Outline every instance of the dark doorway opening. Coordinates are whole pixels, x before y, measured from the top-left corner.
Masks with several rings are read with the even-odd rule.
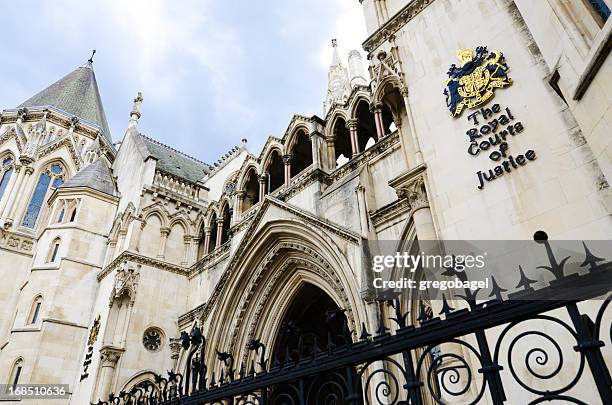
[[[346,345],[351,336],[345,314],[323,290],[311,284],[305,284],[298,293],[284,316],[272,353],[272,367],[280,367],[290,364],[294,364],[323,352]],[[361,399],[361,389],[354,369],[347,370],[343,368],[323,373],[297,381],[275,387],[270,396],[270,404],[290,403],[289,398],[296,403],[302,403],[315,405],[332,403],[337,404],[347,403],[347,398],[356,392],[348,392],[347,378],[351,378],[353,387],[356,387],[357,395]],[[297,386],[302,388],[296,391]]]

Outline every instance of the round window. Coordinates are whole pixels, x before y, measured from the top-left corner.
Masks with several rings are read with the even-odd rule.
[[[153,352],[157,351],[161,348],[163,341],[163,333],[160,329],[153,327],[146,329],[143,335],[143,344],[147,350]]]

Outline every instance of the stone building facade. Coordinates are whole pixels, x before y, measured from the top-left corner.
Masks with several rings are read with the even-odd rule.
[[[344,64],[335,47],[322,116],[293,115],[284,134],[268,138],[261,151],[248,151],[245,143],[232,149],[213,164],[204,163],[142,134],[138,127],[143,97],[138,93],[123,140],[113,144],[90,61],[15,108],[2,110],[0,125],[0,298],[0,382],[69,384],[72,398],[45,402],[86,404],[154,378],[153,374],[185,368],[185,353],[177,338],[198,324],[209,342],[206,357],[228,352],[238,361],[250,361],[247,343],[257,337],[274,353],[283,339],[283,325],[292,320],[308,329],[332,309],[342,308],[350,329],[356,332],[362,324],[375,331],[386,308],[372,299],[362,275],[366,240],[495,239],[531,239],[535,231],[543,230],[553,239],[609,239],[612,234],[612,198],[609,185],[612,173],[612,60],[609,56],[612,26],[609,0],[590,1],[472,0],[361,0],[369,37],[365,39],[366,63],[353,51]],[[460,68],[478,56],[480,46],[502,54],[512,83],[495,89],[491,100],[452,116],[452,92],[447,103],[443,94],[450,64]],[[494,148],[468,136],[505,110],[516,132],[509,136],[507,153],[524,163],[496,173]],[[413,323],[419,314],[406,302]]]

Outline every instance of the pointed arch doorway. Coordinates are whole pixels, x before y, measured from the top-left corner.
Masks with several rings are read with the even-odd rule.
[[[295,295],[285,312],[275,338],[272,353],[272,367],[280,367],[305,361],[316,361],[317,354],[345,346],[351,335],[344,312],[327,293],[313,284],[304,283]],[[349,388],[357,381],[357,372],[351,368],[348,376],[345,368],[317,374],[291,383],[276,386],[270,394],[270,404],[306,404],[311,405],[348,403],[347,398],[354,397],[356,390],[358,399],[353,399],[355,405],[362,403],[360,383],[351,393]],[[346,383],[349,378],[353,381],[350,385]]]

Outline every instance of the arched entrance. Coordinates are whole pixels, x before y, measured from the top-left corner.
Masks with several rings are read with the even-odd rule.
[[[334,347],[345,345],[350,336],[350,332],[346,329],[346,318],[342,311],[330,297],[322,290],[312,284],[305,283],[293,300],[283,318],[279,332],[275,340],[272,359],[279,364],[291,361],[297,361],[301,358],[309,356],[328,349],[330,345]]]
[[[297,364],[302,361],[315,358],[318,354],[328,352],[340,347],[345,347],[351,336],[344,310],[338,307],[334,300],[321,289],[311,283],[304,283],[285,312],[279,330],[275,339],[272,354],[272,368]],[[270,393],[270,404],[302,403],[315,405],[324,404],[342,404],[347,402],[347,398],[355,394],[360,395],[361,389],[358,384],[355,390],[354,382],[358,380],[356,370],[348,369],[341,369],[325,372],[287,384],[276,386]],[[351,383],[346,382],[350,377]],[[356,403],[362,403],[358,399]]]

